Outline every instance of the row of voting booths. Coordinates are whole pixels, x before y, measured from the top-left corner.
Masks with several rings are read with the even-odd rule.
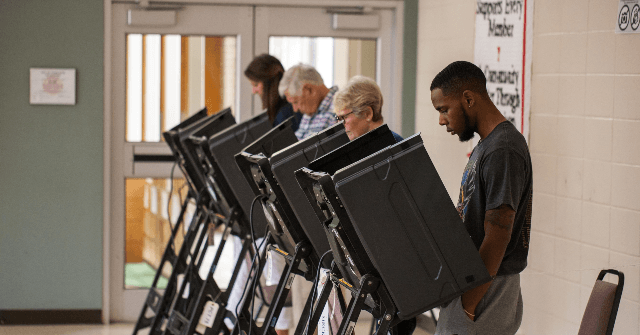
[[[156,275],[134,329],[134,333],[186,335],[190,334],[275,335],[275,325],[295,279],[314,282],[295,330],[295,335],[313,335],[332,289],[337,293],[342,317],[337,335],[351,335],[362,311],[370,312],[375,322],[372,332],[379,334],[396,333],[395,325],[458,297],[465,291],[489,281],[489,276],[418,134],[397,143],[386,124],[350,142],[342,122],[303,140],[297,139],[291,127],[291,119],[273,128],[265,112],[238,124],[229,108],[209,116],[205,108],[163,134],[189,186],[189,192],[161,260],[172,269],[165,290],[157,288],[161,270]],[[213,279],[229,236],[237,236],[242,245],[236,259],[229,260],[234,266],[228,283],[221,285]],[[266,294],[261,279],[268,255],[282,258],[286,264],[279,274],[279,282],[272,294]],[[213,241],[214,231],[223,231],[211,264],[204,261],[204,254]],[[237,284],[244,289],[238,306],[229,306],[229,291]],[[237,276],[247,257],[251,260],[248,281]],[[195,203],[196,211],[189,223],[183,222],[188,203]],[[177,249],[174,238],[180,229],[186,231],[182,245]],[[198,273],[207,266],[204,278]],[[225,320],[234,325],[230,330]]]

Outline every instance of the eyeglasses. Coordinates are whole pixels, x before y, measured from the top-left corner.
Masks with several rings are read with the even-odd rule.
[[[352,111],[346,114],[340,116],[336,115],[336,119],[340,122],[345,120],[349,115],[355,112],[355,110],[352,110]]]

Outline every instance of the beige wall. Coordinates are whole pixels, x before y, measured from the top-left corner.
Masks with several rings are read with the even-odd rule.
[[[418,52],[416,94],[416,132],[421,132],[426,148],[448,191],[452,198],[457,201],[458,191],[462,172],[467,160],[466,154],[472,149],[469,144],[460,142],[438,125],[438,114],[431,104],[429,87],[434,76],[447,65],[456,60],[473,60],[475,5],[475,0],[422,0],[419,4],[418,35]]]
[[[640,238],[640,164],[640,34],[628,35],[614,34],[618,0],[534,0],[534,26],[530,147],[534,166],[534,198],[533,227],[529,266],[522,276],[525,316],[520,334],[576,334],[587,300],[599,269],[611,267],[625,272],[626,283],[614,334],[639,334]],[[422,132],[425,144],[453,199],[457,201],[457,191],[469,146],[458,142],[437,125],[437,114],[430,103],[429,86],[436,73],[453,60],[473,60],[474,14],[476,0],[423,0],[419,2],[418,67],[416,114],[416,131]]]

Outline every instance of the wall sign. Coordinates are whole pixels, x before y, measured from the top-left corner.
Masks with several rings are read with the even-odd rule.
[[[532,32],[533,0],[492,0],[487,1],[477,0],[476,5],[476,13],[474,63],[482,69],[487,79],[487,90],[493,102],[506,118],[518,128],[528,141],[529,131],[530,97],[532,46]]]
[[[76,69],[35,68],[30,68],[30,104],[63,105],[75,105],[76,81]]]
[[[619,0],[618,13],[616,23],[616,33],[640,33],[640,0]]]

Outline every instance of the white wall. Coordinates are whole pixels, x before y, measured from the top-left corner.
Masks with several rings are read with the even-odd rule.
[[[626,282],[614,334],[639,334],[640,269],[640,158],[640,34],[626,35],[614,34],[618,2],[613,0],[534,0],[534,34],[530,148],[534,171],[534,206],[529,266],[522,275],[525,304],[525,318],[520,334],[577,334],[586,303],[599,269],[611,267],[625,272]],[[425,144],[455,203],[461,175],[470,146],[460,143],[437,124],[437,113],[431,105],[429,87],[434,76],[449,63],[456,60],[473,60],[474,13],[476,0],[422,0],[419,4],[418,65],[416,112],[416,130],[422,132]]]

